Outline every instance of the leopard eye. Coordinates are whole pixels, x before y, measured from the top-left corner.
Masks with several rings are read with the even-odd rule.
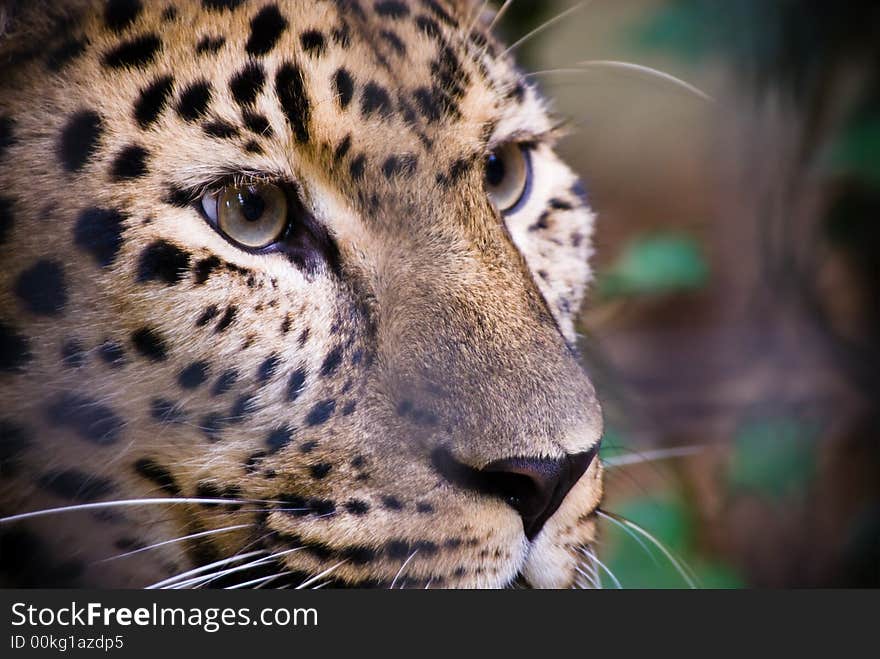
[[[488,194],[493,203],[502,214],[509,214],[515,212],[527,201],[531,188],[532,167],[528,149],[524,146],[517,143],[507,143],[496,148],[487,158],[485,164],[485,186]]]
[[[287,196],[278,186],[270,184],[251,184],[238,186],[228,186],[213,194],[206,194],[202,199],[202,207],[205,213],[221,233],[231,241],[247,249],[263,249],[279,241],[285,234],[288,228]]]

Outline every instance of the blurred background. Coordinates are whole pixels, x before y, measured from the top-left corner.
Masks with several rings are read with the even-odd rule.
[[[703,587],[880,587],[880,221],[880,2],[805,0],[595,0],[521,44],[516,54],[572,128],[561,150],[584,179],[599,218],[596,239],[597,280],[580,319],[581,349],[604,403],[608,428],[603,451],[609,465],[606,509],[639,526],[604,518],[599,555],[608,570],[601,575],[607,587],[687,587],[691,580]],[[511,43],[576,4],[571,0],[515,0],[499,29]],[[691,82],[713,98],[710,102],[660,77],[592,61],[632,61]]]

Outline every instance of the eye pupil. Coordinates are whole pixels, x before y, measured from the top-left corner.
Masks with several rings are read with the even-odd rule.
[[[252,189],[243,190],[237,194],[240,211],[244,219],[250,222],[257,222],[264,215],[266,208],[266,203],[264,198],[256,191]]]
[[[493,153],[488,156],[486,164],[486,180],[489,186],[494,187],[501,185],[505,178],[506,174],[506,169],[503,161],[497,154]]]

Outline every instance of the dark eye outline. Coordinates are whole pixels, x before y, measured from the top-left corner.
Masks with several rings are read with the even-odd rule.
[[[287,210],[285,226],[276,239],[262,247],[252,247],[239,242],[220,227],[219,222],[219,201],[226,188],[233,186],[233,183],[213,187],[201,195],[194,204],[202,217],[211,228],[233,246],[247,253],[257,255],[273,253],[281,250],[283,245],[293,233],[294,224],[297,219],[295,215],[303,216],[305,211],[296,194],[291,192],[288,186],[278,182],[256,182],[251,185],[272,185],[278,188],[284,195],[287,202]],[[216,207],[213,215],[208,212],[204,202],[212,198]],[[302,213],[296,213],[300,209]]]
[[[510,216],[521,210],[527,203],[531,197],[534,176],[532,155],[535,145],[530,142],[519,142],[514,145],[518,147],[524,159],[525,177],[524,185],[519,197],[512,205],[505,209],[498,208],[498,211],[504,216]],[[501,149],[511,143],[501,143],[491,150],[487,158]]]
[[[338,275],[341,271],[339,248],[327,228],[308,211],[299,193],[297,185],[288,181],[275,179],[269,180],[262,179],[251,181],[255,183],[276,185],[285,194],[287,201],[287,221],[285,229],[274,242],[261,248],[253,248],[240,244],[222,230],[215,221],[208,215],[203,206],[203,199],[207,196],[219,197],[225,188],[232,185],[242,185],[241,181],[227,177],[206,188],[207,190],[191,199],[190,205],[213,231],[236,249],[252,255],[282,255],[296,267],[308,273],[316,273],[325,266]]]

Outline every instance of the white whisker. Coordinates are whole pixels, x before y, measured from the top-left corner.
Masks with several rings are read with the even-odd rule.
[[[210,564],[196,568],[155,583],[146,587],[146,589],[154,589],[163,588],[188,577],[206,572],[213,568],[218,567],[234,562],[254,557],[260,555],[265,555],[268,551],[261,549],[220,560]]]
[[[185,582],[172,585],[171,588],[175,589],[192,588],[201,588],[210,583],[228,575],[240,572],[271,563],[281,557],[294,552],[302,550],[300,547],[295,548],[261,558],[248,563],[191,579]]]
[[[389,589],[393,590],[398,580],[403,573],[407,566],[414,558],[417,555],[419,550],[417,550],[408,557],[399,570],[392,581]]]
[[[311,578],[305,581],[295,588],[298,590],[308,588],[308,587],[334,571],[338,568],[347,563],[349,561],[345,560],[336,564]]]
[[[506,0],[501,7],[495,15],[487,28],[487,32],[491,32],[493,29],[503,17],[512,4],[513,4],[514,0]]]
[[[32,518],[69,512],[91,510],[112,507],[154,505],[199,504],[239,506],[244,504],[265,503],[281,503],[272,501],[252,500],[242,500],[199,498],[147,498],[145,499],[136,499],[87,503],[33,511],[0,518],[0,524],[6,524]]]
[[[515,42],[500,54],[502,57],[512,52],[525,43],[547,29],[560,22],[572,14],[582,9],[591,4],[591,0],[580,2],[539,26]]]
[[[255,585],[259,588],[274,580],[292,573],[289,571],[285,571],[283,572],[254,579],[227,587],[223,589],[244,589]]]
[[[685,570],[683,562],[680,562],[660,541],[647,531],[640,526],[618,515],[597,510],[597,514],[606,519],[622,527],[627,527],[640,534],[657,547],[670,562],[690,588],[696,589],[697,585],[691,575],[689,570]]]
[[[118,555],[96,561],[96,564],[107,562],[123,558],[164,546],[198,538],[237,530],[254,526],[253,524],[241,524],[193,534],[168,540],[143,547]]]
[[[665,82],[669,82],[707,102],[714,103],[715,99],[695,86],[672,75],[647,66],[633,63],[607,60],[593,60],[579,63],[582,68],[566,67],[528,72],[524,77],[529,78],[559,74],[581,74],[589,73],[591,69],[619,69],[646,74],[652,77],[659,77]]]
[[[617,589],[622,589],[622,585],[616,576],[605,563],[602,562],[593,552],[582,549],[582,553],[603,570],[611,579]]]
[[[632,465],[660,461],[680,457],[686,457],[696,455],[702,453],[706,447],[694,446],[687,447],[681,447],[633,453],[629,455],[611,457],[602,460],[604,466],[611,469]]]

